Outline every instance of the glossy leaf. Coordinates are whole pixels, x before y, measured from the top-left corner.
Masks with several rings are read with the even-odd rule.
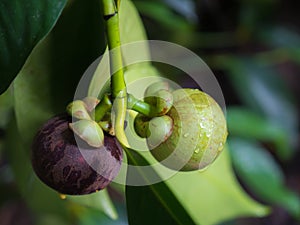
[[[178,224],[183,225],[191,225],[195,224],[188,214],[187,212],[168,187],[163,181],[159,183],[145,186],[126,186],[126,199],[128,215],[129,225],[136,225],[143,224],[148,225],[157,224],[174,225]],[[131,150],[127,150],[127,155],[129,164],[136,166],[143,166],[148,165],[148,162],[140,155],[136,152]],[[127,171],[127,179],[132,179],[131,176],[135,176],[134,179],[148,181],[146,176],[141,170],[141,174],[137,174],[129,168]],[[151,177],[159,175],[153,170],[151,173]],[[137,169],[133,169],[134,171]]]
[[[249,59],[240,59],[233,57],[224,61],[225,62],[229,72],[229,77],[240,99],[255,112],[256,112],[264,116],[267,120],[271,120],[275,124],[281,127],[288,135],[289,139],[286,151],[279,151],[281,159],[287,159],[292,156],[296,138],[297,138],[297,127],[298,119],[294,101],[290,96],[290,94],[286,86],[280,77],[274,69],[268,66],[264,66],[260,64],[257,61]]]
[[[94,210],[90,208],[83,209],[78,212],[79,219],[78,224],[81,225],[98,225],[102,224],[109,225],[128,225],[126,213],[126,209],[124,204],[117,204],[117,209],[119,213],[119,217],[117,220],[113,220],[109,219],[106,215],[98,211]]]
[[[197,171],[189,173],[180,172],[167,181],[166,182],[169,187],[194,220],[199,224],[203,225],[207,225],[219,223],[223,221],[239,217],[261,217],[268,214],[268,208],[256,202],[246,194],[237,181],[231,167],[227,149],[225,149],[218,159],[205,171]]]
[[[0,86],[0,94],[7,88],[19,71],[35,45],[52,29],[63,9],[66,3],[66,0],[48,0],[44,1],[34,0],[25,1],[13,0],[2,0],[0,3],[0,47],[1,51],[0,60],[0,71],[1,75]]]
[[[242,189],[233,175],[227,150],[225,150],[221,155],[218,160],[205,171],[185,172],[179,172],[169,179],[165,181],[166,186],[162,186],[161,183],[143,187],[127,187],[127,190],[132,188],[131,198],[127,198],[127,201],[133,201],[128,203],[128,211],[132,210],[132,214],[129,213],[129,219],[131,215],[136,220],[140,220],[135,217],[143,217],[153,222],[157,219],[163,220],[163,218],[151,218],[155,215],[159,215],[163,217],[170,217],[176,212],[176,215],[182,214],[177,207],[176,211],[173,211],[174,200],[169,200],[175,197],[177,204],[180,203],[186,212],[196,224],[206,225],[210,225],[238,217],[254,216],[259,217],[266,215],[268,212],[268,208],[261,205],[252,200]],[[135,161],[135,165],[139,164],[143,165],[147,162],[135,153],[131,155]],[[155,163],[153,157],[149,154],[143,154],[150,163]],[[155,212],[156,208],[157,209],[166,212],[162,215]],[[157,176],[165,171],[161,170],[155,171]],[[143,210],[145,206],[150,210]],[[133,211],[140,212],[133,215]],[[138,192],[138,188],[141,188],[142,191]],[[175,221],[174,224],[180,224]],[[143,204],[142,208],[139,204]]]
[[[289,148],[289,138],[287,133],[277,124],[267,120],[262,116],[244,107],[231,107],[227,109],[227,115],[228,129],[230,134],[234,136],[256,139],[262,141],[270,142],[275,144],[275,148],[279,155],[285,155],[285,152],[289,151],[288,146]]]
[[[47,54],[51,47],[47,39],[36,47],[26,62],[23,68],[18,75],[13,84],[14,92],[14,99],[15,111],[17,123],[22,138],[29,147],[33,137],[39,126],[53,115],[53,110],[51,104],[51,88],[49,84],[50,76],[51,76],[49,68],[47,64]]]
[[[107,191],[107,189],[105,189],[98,192],[92,194],[81,196],[67,196],[67,198],[66,199],[84,206],[86,206],[103,212],[112,219],[116,220],[118,217],[118,215],[111,200]]]
[[[229,142],[230,150],[233,163],[241,180],[260,198],[270,204],[274,204],[279,205],[287,209],[294,217],[300,218],[300,197],[285,186],[284,175],[280,168],[271,155],[264,149],[255,142],[245,139],[231,138]]]

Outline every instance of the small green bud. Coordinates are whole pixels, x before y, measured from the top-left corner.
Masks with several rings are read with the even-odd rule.
[[[150,118],[143,115],[143,114],[139,114],[135,117],[134,122],[134,128],[137,134],[142,138],[146,138],[148,134],[148,130],[149,122]]]
[[[149,96],[144,98],[144,101],[149,104],[153,106],[154,106],[155,111],[154,114],[153,112],[154,116],[158,116],[165,115],[171,108],[173,104],[173,96],[171,92],[167,90],[160,90],[153,96]]]
[[[158,116],[165,115],[171,108],[173,104],[173,96],[170,89],[169,84],[166,82],[156,82],[147,87],[146,91],[145,89],[144,100],[145,102],[153,106],[154,106],[155,111],[154,112],[153,111],[151,116]]]
[[[111,124],[109,121],[102,121],[98,122],[99,125],[102,129],[103,130],[109,133],[110,130],[112,125]]]
[[[98,148],[104,145],[104,135],[103,131],[100,127],[95,121],[91,120],[87,120],[83,119],[84,120],[79,120],[73,123],[69,123],[70,130],[71,128],[75,134],[76,134],[82,139],[90,145],[90,146]]]
[[[163,82],[159,81],[160,82],[156,82],[149,85],[146,89],[144,95],[145,97],[150,96],[155,96],[158,91],[161,90],[166,90],[171,91],[169,84],[167,82]]]
[[[166,115],[164,115],[164,116],[152,118],[149,122],[148,128],[148,132],[147,136],[148,136],[147,141],[148,147],[149,145],[150,150],[156,147],[167,140],[172,133],[173,127],[173,122],[172,118]]]
[[[87,113],[86,105],[83,101],[79,100],[75,100],[68,105],[66,109],[69,115],[78,119],[92,120],[91,119],[91,118],[88,112]]]
[[[87,112],[92,112],[98,104],[100,101],[100,100],[94,97],[90,96],[86,97],[83,100],[84,104],[85,102],[86,108],[89,111]]]

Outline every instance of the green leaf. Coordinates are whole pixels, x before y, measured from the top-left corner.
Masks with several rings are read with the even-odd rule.
[[[109,225],[126,225],[129,223],[127,222],[126,209],[125,204],[117,204],[117,209],[119,213],[119,217],[117,220],[113,220],[109,219],[106,215],[98,211],[91,209],[81,210],[78,215],[78,224],[81,225],[98,225],[102,224]]]
[[[191,216],[198,224],[205,225],[215,224],[223,221],[239,217],[261,217],[268,214],[268,208],[259,204],[252,199],[245,193],[236,179],[232,170],[227,149],[224,149],[223,153],[220,156],[206,171],[197,171],[189,173],[180,172],[167,181],[166,182],[169,187]]]
[[[174,215],[179,215],[187,213],[196,224],[206,225],[210,225],[238,217],[254,216],[259,217],[265,216],[268,212],[268,208],[257,203],[249,197],[247,195],[240,186],[235,177],[231,167],[227,150],[225,150],[217,160],[205,171],[185,172],[179,172],[163,183],[141,187],[127,187],[126,191],[133,190],[127,198],[129,217],[132,216],[137,221],[139,216],[146,218],[149,224],[157,219],[165,219],[163,218],[156,218],[152,215],[160,215],[168,218]],[[135,153],[131,155],[131,162],[135,165],[143,165],[148,163]],[[153,157],[148,153],[143,152],[143,156],[150,162],[155,163]],[[157,176],[164,173],[160,166],[160,171],[155,171],[151,176]],[[181,204],[185,211],[179,211],[178,203]],[[184,224],[180,219],[172,223],[175,224]],[[156,210],[165,212],[162,214],[154,213]],[[135,179],[147,179],[146,177],[138,178]],[[145,207],[149,207],[148,211]],[[130,177],[130,170],[128,172]]]
[[[49,119],[53,114],[51,103],[52,99],[51,98],[50,76],[49,67],[47,64],[47,54],[52,46],[49,43],[46,38],[46,41],[41,42],[33,51],[26,62],[23,68],[18,75],[13,83],[15,111],[18,127],[22,138],[29,147],[35,133],[42,123]]]
[[[1,51],[0,60],[0,72],[1,76],[0,85],[0,94],[7,88],[19,71],[33,48],[53,27],[62,11],[66,3],[66,0],[48,0],[44,1],[34,0],[25,1],[15,0],[2,0],[0,3],[0,47]]]
[[[195,224],[188,214],[187,212],[168,187],[164,182],[154,184],[145,186],[126,186],[126,199],[128,215],[129,225],[137,225],[141,224],[148,225],[156,224],[173,225],[179,224],[184,225],[191,225]],[[130,150],[127,150],[127,155],[129,164],[136,166],[143,166],[148,165],[148,162],[140,155],[134,151]],[[134,168],[132,172],[130,167],[127,171],[127,179],[132,179],[131,176],[135,176],[134,179],[141,180],[145,180],[145,183],[147,183],[147,178],[145,174],[141,171],[140,175],[136,173]],[[151,177],[158,176],[154,170],[151,173]]]
[[[12,89],[9,89],[6,91],[1,95],[0,96],[0,128],[5,128],[5,127],[10,120],[11,114],[13,107],[13,100]]]
[[[252,111],[244,107],[231,107],[227,109],[227,115],[228,129],[230,134],[234,136],[244,137],[247,138],[256,139],[261,141],[265,141],[274,143],[277,151],[278,151],[278,155],[285,155],[285,152],[289,151],[288,146],[289,148],[289,138],[287,133],[277,124],[264,118],[264,117],[259,114]]]
[[[79,204],[85,206],[98,210],[103,212],[112,219],[116,220],[118,217],[118,215],[114,206],[110,198],[106,189],[105,189],[98,192],[92,194],[81,196],[67,196],[67,198],[66,199]]]
[[[282,171],[273,158],[268,152],[255,142],[245,139],[231,138],[229,141],[230,151],[234,166],[236,169],[239,176],[246,185],[259,197],[263,200],[271,204],[279,205],[287,209],[294,217],[300,218],[300,199],[298,195],[290,190],[285,185],[284,176]]]
[[[295,140],[297,139],[297,127],[298,121],[297,112],[295,107],[294,100],[291,96],[291,94],[284,82],[272,67],[262,65],[257,61],[251,59],[231,57],[224,61],[228,69],[230,79],[236,91],[239,98],[254,111],[264,116],[266,120],[269,120],[273,123],[281,127],[287,134],[289,138],[288,145],[285,152],[279,151],[281,159],[287,159],[292,156],[295,144]]]
[[[145,30],[142,22],[139,16],[139,14],[131,0],[124,0],[126,1],[121,1],[120,9],[119,10],[120,36],[121,40],[121,44],[124,44],[137,41],[145,40],[147,39]],[[126,58],[126,52],[124,52],[125,56],[124,58]]]

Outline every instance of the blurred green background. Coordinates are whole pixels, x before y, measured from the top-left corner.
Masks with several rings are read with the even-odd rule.
[[[158,0],[134,0],[133,2],[141,16],[148,38],[173,42],[188,48],[198,54],[213,71],[221,86],[226,101],[228,126],[229,130],[228,147],[234,172],[244,190],[254,199],[263,204],[270,206],[271,210],[270,214],[262,218],[234,218],[229,221],[219,221],[223,225],[258,225],[262,224],[279,225],[299,225],[300,213],[300,164],[299,137],[300,75],[300,2],[295,0]],[[9,151],[12,149],[19,149],[22,144],[20,139],[27,135],[23,130],[35,127],[29,120],[20,124],[14,117],[21,119],[30,113],[31,105],[27,105],[24,92],[38,93],[40,87],[34,86],[35,78],[27,78],[28,84],[21,79],[14,82],[15,89],[13,95],[10,90],[0,96],[0,211],[1,225],[54,224],[78,224],[83,225],[106,224],[127,224],[124,188],[114,184],[107,190],[112,200],[104,200],[98,209],[85,207],[75,201],[66,208],[55,192],[40,190],[38,185],[33,189],[23,189],[32,180],[23,177],[30,165],[23,165],[22,158],[28,156],[26,152]],[[38,124],[54,113],[60,112],[73,97],[73,93],[80,77],[90,63],[103,53],[105,46],[104,34],[100,8],[97,1],[72,0],[66,3],[64,10],[48,37],[48,43],[42,43],[44,49],[39,52],[46,64],[39,61],[39,57],[32,57],[28,63],[40,66],[40,71],[51,70],[51,74],[56,74],[45,80],[48,84],[41,110],[34,113],[43,115],[40,120],[33,123]],[[197,87],[179,71],[158,64],[162,72],[185,87]],[[24,60],[17,61],[19,56],[11,54],[15,64],[15,74],[19,71],[31,49],[24,49]],[[8,1],[0,0],[1,14],[0,23],[10,17],[9,11],[5,11]],[[44,197],[47,213],[42,209],[37,209],[35,205],[36,197]],[[23,41],[35,45],[47,32],[32,39]],[[3,47],[4,43],[0,42],[2,59],[10,53]],[[87,199],[87,205],[97,205],[96,200]],[[118,220],[109,219],[116,217],[115,210],[120,215]],[[21,101],[13,103],[13,99],[17,96]],[[17,26],[20,22],[17,17],[13,24]],[[1,73],[2,82],[7,82]],[[57,57],[43,57],[51,54]],[[4,65],[1,71],[7,72]],[[29,108],[25,111],[15,110]],[[64,85],[68,78],[68,86]]]

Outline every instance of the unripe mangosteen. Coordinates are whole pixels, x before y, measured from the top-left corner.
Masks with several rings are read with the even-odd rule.
[[[117,175],[120,169],[123,156],[122,148],[115,137],[107,135],[104,138],[104,146],[97,148],[92,147],[83,142],[79,138],[75,138],[74,134],[69,127],[72,118],[66,114],[62,114],[54,117],[47,121],[38,132],[34,140],[32,148],[32,165],[35,172],[40,179],[46,184],[60,193],[72,195],[80,195],[92,193],[98,190],[104,189]]]
[[[174,101],[171,109],[166,115],[173,120],[171,135],[170,135],[162,140],[165,140],[155,147],[150,149],[153,156],[164,165],[171,169],[183,171],[192,171],[207,168],[216,159],[223,149],[227,138],[227,129],[226,120],[222,110],[216,101],[209,95],[197,89],[186,89],[178,89],[172,93]],[[153,133],[154,137],[150,138],[147,139],[148,146],[152,147],[149,141],[159,139],[155,137],[156,136],[161,134],[155,130],[168,128],[170,125],[161,122],[155,124],[156,126]]]

